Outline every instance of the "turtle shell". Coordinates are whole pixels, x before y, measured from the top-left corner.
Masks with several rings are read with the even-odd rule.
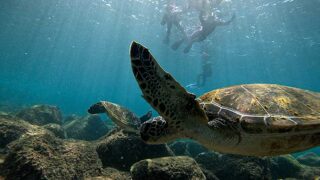
[[[247,85],[242,85],[219,89],[209,92],[200,97],[200,104],[205,111],[210,121],[217,117],[222,117],[227,120],[239,125],[238,127],[242,130],[248,133],[278,133],[285,132],[320,131],[320,93],[313,92],[296,88],[271,84],[251,84]]]

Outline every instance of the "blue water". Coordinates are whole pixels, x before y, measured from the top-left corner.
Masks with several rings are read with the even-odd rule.
[[[147,46],[162,66],[169,72],[184,86],[195,82],[197,76],[201,71],[201,50],[205,45],[209,50],[213,64],[213,74],[205,87],[198,89],[187,89],[198,95],[217,88],[233,85],[249,83],[272,83],[286,85],[320,92],[320,0],[236,0],[221,3],[219,16],[223,19],[229,19],[232,13],[236,13],[236,19],[229,26],[219,27],[204,43],[196,43],[189,54],[185,54],[181,51],[174,51],[162,41],[165,35],[165,28],[160,25],[164,1],[148,0],[57,0],[53,1],[37,0],[1,0],[0,8],[0,104],[14,104],[22,106],[36,104],[53,104],[59,106],[65,115],[73,113],[80,114],[86,114],[86,110],[91,104],[101,100],[107,100],[121,104],[131,109],[139,115],[152,108],[141,98],[141,93],[135,81],[131,71],[128,53],[128,49],[131,41],[135,40]],[[183,24],[188,27],[188,33],[199,25],[196,12],[183,17]],[[178,32],[173,28],[171,43],[176,40]]]

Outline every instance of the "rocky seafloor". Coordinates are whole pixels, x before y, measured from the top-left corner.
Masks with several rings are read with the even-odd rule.
[[[136,134],[128,133],[111,125],[96,115],[81,117],[74,115],[63,117],[61,112],[56,106],[42,105],[37,105],[14,112],[0,112],[0,179],[73,179],[131,179],[135,180],[190,179],[194,180],[203,179],[213,180],[244,179],[315,179],[320,177],[320,157],[313,153],[307,153],[296,158],[290,155],[262,158],[232,155],[222,154],[206,150],[203,146],[191,141],[176,141],[169,144],[159,145],[148,145],[142,142]]]

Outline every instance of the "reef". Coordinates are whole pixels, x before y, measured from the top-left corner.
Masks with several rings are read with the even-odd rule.
[[[34,105],[34,106],[23,109],[22,110],[18,112],[16,116],[32,124],[39,125],[45,125],[51,123],[62,124],[62,115],[60,111],[56,106],[44,105]]]
[[[230,179],[314,179],[320,175],[319,156],[313,153],[304,154],[295,158],[290,155],[274,157],[266,157],[262,158],[223,154],[209,151],[196,142],[179,140],[166,145],[149,145],[144,143],[137,134],[131,133],[109,125],[98,116],[93,115],[81,117],[75,115],[67,117],[63,122],[59,109],[54,106],[38,105],[16,112],[18,113],[0,112],[0,179],[94,179],[99,180],[114,179],[118,180],[129,179],[155,179],[205,179],[209,180]],[[32,115],[26,115],[27,110]]]

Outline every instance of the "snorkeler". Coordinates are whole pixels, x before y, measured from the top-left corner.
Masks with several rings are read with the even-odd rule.
[[[207,78],[211,77],[212,73],[212,62],[210,60],[210,55],[208,53],[204,52],[203,51],[202,58],[202,72],[198,75],[197,80],[197,84],[196,82],[197,87],[202,87],[206,85],[206,82]]]
[[[215,29],[216,27],[230,24],[235,18],[235,13],[229,21],[225,21],[218,18],[214,15],[210,15],[209,17],[205,19],[203,16],[203,13],[200,13],[199,17],[201,25],[199,29],[192,33],[189,37],[180,39],[172,45],[172,49],[175,50],[177,50],[183,42],[187,41],[187,45],[185,49],[184,48],[184,53],[188,53],[190,50],[193,44],[193,43],[198,42],[204,41]]]
[[[181,24],[180,14],[182,13],[182,10],[177,7],[172,1],[173,0],[168,0],[165,11],[165,13],[163,16],[161,23],[161,25],[167,25],[166,32],[166,37],[165,37],[163,42],[167,44],[168,44],[170,40],[171,30],[173,25],[182,33],[185,38],[186,34],[185,31]]]
[[[152,111],[148,111],[147,113],[139,118],[141,123],[143,123],[151,119],[152,117]]]

